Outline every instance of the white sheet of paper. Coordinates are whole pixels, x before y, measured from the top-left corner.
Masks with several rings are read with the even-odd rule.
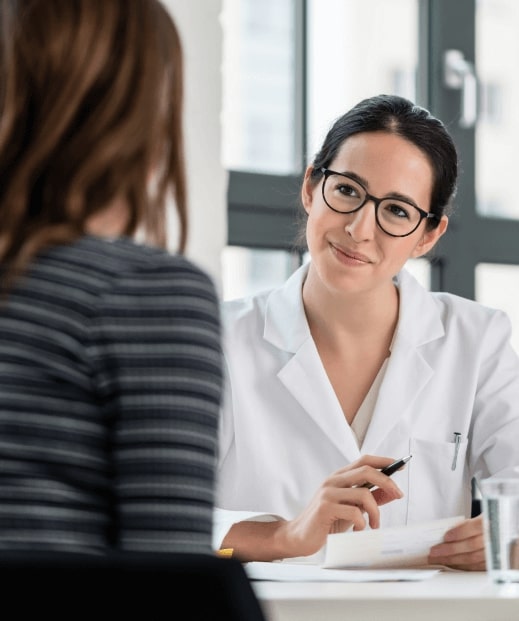
[[[446,531],[465,519],[462,515],[454,517],[398,527],[373,529],[332,534],[328,535],[326,547],[326,552],[323,567],[328,568],[366,568],[415,567],[427,564],[427,558],[430,547],[441,542]]]
[[[439,573],[439,569],[397,569],[387,569],[371,570],[363,569],[357,570],[335,569],[327,569],[317,565],[282,562],[250,562],[245,564],[245,570],[251,580],[298,582],[365,582],[398,581],[418,581],[428,579]]]

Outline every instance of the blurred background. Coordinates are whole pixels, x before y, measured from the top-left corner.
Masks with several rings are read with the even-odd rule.
[[[459,149],[462,173],[449,230],[432,257],[411,261],[408,267],[428,289],[449,291],[508,311],[514,326],[513,344],[519,352],[519,190],[516,152],[519,141],[519,77],[516,69],[519,59],[519,2],[515,0],[201,0],[164,0],[176,19],[183,39],[186,65],[185,114],[191,226],[188,254],[212,274],[224,299],[249,294],[283,282],[308,257],[294,249],[302,174],[334,120],[362,98],[383,92],[403,95],[426,107],[445,122]]]

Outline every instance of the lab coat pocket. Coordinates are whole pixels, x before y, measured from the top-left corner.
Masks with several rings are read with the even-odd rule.
[[[409,464],[408,522],[412,522],[443,518],[462,514],[466,516],[471,503],[470,483],[466,478],[465,458],[468,444],[466,436],[460,436],[454,441],[437,441],[411,437],[410,450],[413,456]]]

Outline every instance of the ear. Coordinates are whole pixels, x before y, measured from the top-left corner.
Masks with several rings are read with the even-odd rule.
[[[310,176],[313,170],[313,166],[308,166],[305,173],[302,185],[301,194],[301,198],[303,206],[307,214],[309,214],[311,207],[313,199],[313,192],[315,188],[311,181],[311,177]]]
[[[411,258],[417,258],[426,254],[431,251],[438,241],[446,231],[448,227],[448,217],[443,215],[439,223],[434,229],[428,230],[422,236],[411,254]]]

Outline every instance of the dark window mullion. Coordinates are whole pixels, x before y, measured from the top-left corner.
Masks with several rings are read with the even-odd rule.
[[[228,244],[249,247],[292,250],[297,233],[297,218],[300,206],[301,175],[283,176],[231,171],[229,177],[228,202]]]
[[[475,0],[421,0],[427,26],[428,46],[427,73],[428,82],[426,106],[437,116],[445,122],[455,141],[459,151],[461,163],[458,191],[455,201],[455,210],[452,216],[447,234],[441,239],[435,251],[436,260],[433,269],[432,289],[442,289],[470,298],[475,298],[475,277],[474,270],[478,260],[475,241],[478,235],[475,205],[475,128],[461,128],[458,122],[461,104],[461,91],[447,88],[443,81],[443,67],[445,51],[449,49],[459,49],[468,61],[475,62]]]

